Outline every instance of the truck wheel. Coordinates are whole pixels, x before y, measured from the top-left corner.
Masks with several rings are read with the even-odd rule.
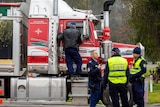
[[[106,107],[112,107],[111,99],[109,95],[109,87],[107,87],[107,88],[102,90],[102,94],[101,98],[103,98],[101,100]]]
[[[112,107],[112,103],[111,99],[109,95],[109,87],[107,87],[107,88],[102,90],[102,99],[101,99],[104,105],[106,105],[106,107]],[[134,106],[133,105],[133,98],[132,87],[130,83],[127,85],[128,89],[128,93],[127,96],[128,94],[128,99],[130,107]]]
[[[127,86],[128,90],[128,96],[129,106],[132,107],[133,107],[133,95],[131,82],[130,84],[129,82]]]

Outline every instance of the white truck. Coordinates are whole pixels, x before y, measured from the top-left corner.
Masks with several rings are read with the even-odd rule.
[[[123,57],[127,58],[129,65],[131,65],[133,59],[132,52],[133,48],[137,46],[129,44],[117,43],[110,41],[109,16],[109,6],[114,4],[114,0],[106,0],[104,3],[104,9],[103,16],[104,18],[100,20],[102,22],[101,27],[101,35],[98,35],[95,29],[95,25],[99,20],[88,10],[72,9],[67,3],[62,0],[26,0],[26,2],[20,3],[0,3],[0,28],[5,28],[0,30],[0,51],[1,49],[0,58],[0,89],[4,91],[1,97],[10,98],[10,102],[16,102],[51,104],[64,103],[65,105],[67,99],[70,97],[72,98],[72,103],[79,105],[87,105],[89,97],[89,91],[87,83],[88,81],[86,65],[90,58],[90,51],[94,49],[98,51],[99,56],[99,62],[104,66],[106,61],[111,55],[111,50],[113,46],[119,48]],[[63,50],[63,43],[57,44],[57,35],[69,26],[71,22],[76,22],[76,27],[81,31],[82,35],[83,42],[80,46],[80,53],[83,61],[82,70],[84,75],[81,80],[75,80],[72,82],[66,78],[67,68],[65,60],[65,56]],[[103,102],[107,107],[111,106],[111,102],[109,98],[109,94],[103,96]],[[130,105],[132,105],[132,94],[130,89],[128,94]],[[108,90],[104,92],[108,92]],[[139,46],[143,47],[142,45]]]

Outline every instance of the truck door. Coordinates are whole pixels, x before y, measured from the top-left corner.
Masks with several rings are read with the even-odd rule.
[[[97,51],[100,55],[100,51],[99,46],[100,46],[99,42],[96,39],[95,35],[93,31],[94,31],[94,26],[92,22],[90,21],[88,21],[88,33],[87,37],[86,35],[83,35],[84,30],[83,25],[84,24],[83,20],[67,20],[67,21],[65,20],[64,22],[60,21],[60,30],[58,31],[64,31],[61,29],[65,29],[69,27],[72,22],[76,23],[76,29],[78,29],[81,33],[81,38],[83,42],[80,46],[79,48],[79,52],[82,58],[82,73],[87,73],[86,66],[86,65],[88,62],[90,58],[90,51],[93,50],[97,50]],[[63,43],[60,43],[59,52],[59,70],[62,71],[67,71],[66,63],[65,60],[65,56],[63,50]],[[74,65],[74,68],[76,68],[76,65]],[[64,27],[61,27],[62,26]]]

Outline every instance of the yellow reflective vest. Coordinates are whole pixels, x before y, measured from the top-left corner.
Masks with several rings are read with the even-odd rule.
[[[144,57],[140,58],[135,62],[135,60],[134,60],[132,68],[130,71],[130,74],[135,74],[141,71],[141,69],[140,64],[142,60],[146,60],[143,58]],[[145,77],[143,74],[142,77]]]
[[[126,71],[128,66],[128,63],[126,59],[121,57],[122,56],[114,56],[116,57],[112,57],[108,59],[108,65],[109,69],[108,80],[114,84],[125,84],[127,81]]]

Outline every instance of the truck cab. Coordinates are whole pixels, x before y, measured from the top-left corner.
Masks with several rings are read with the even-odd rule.
[[[80,46],[80,50],[79,51],[82,58],[83,66],[82,64],[82,69],[83,73],[87,73],[86,70],[86,65],[90,58],[90,51],[93,50],[97,50],[98,53],[100,57],[99,58],[99,63],[103,64],[105,67],[105,63],[107,60],[111,55],[111,51],[112,47],[121,47],[123,44],[123,49],[127,48],[131,51],[137,45],[132,45],[120,43],[115,43],[110,40],[109,16],[108,5],[112,2],[105,2],[106,6],[104,6],[105,8],[104,14],[101,15],[105,18],[104,19],[100,20],[93,15],[90,10],[88,10],[72,9],[67,3],[62,0],[58,0],[56,5],[53,1],[49,0],[45,1],[43,0],[39,1],[35,0],[28,0],[30,1],[26,1],[26,3],[22,3],[21,8],[21,9],[25,15],[28,19],[28,68],[29,72],[31,72],[49,74],[57,75],[61,72],[66,73],[67,69],[67,67],[65,61],[65,57],[63,49],[63,41],[59,44],[57,44],[57,35],[60,33],[69,26],[69,24],[73,22],[76,23],[76,27],[80,30],[83,42]],[[96,28],[97,22],[102,22],[101,25],[101,31],[100,29],[97,33]],[[130,65],[133,59],[132,55],[126,57]]]

